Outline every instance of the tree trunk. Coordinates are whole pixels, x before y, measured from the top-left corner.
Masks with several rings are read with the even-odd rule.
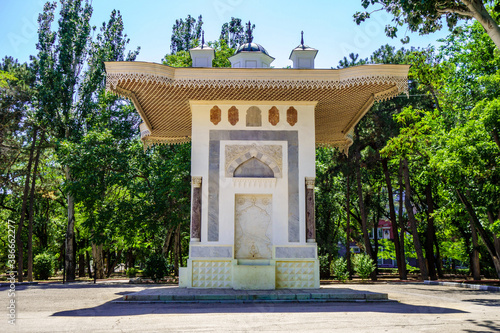
[[[350,236],[351,232],[350,227],[350,175],[347,176],[346,185],[347,189],[346,196],[346,213],[347,217],[346,226],[346,258],[347,268],[349,276],[349,280],[353,279],[352,278],[351,262],[350,241]]]
[[[423,254],[415,217],[413,211],[413,207],[411,203],[411,188],[410,183],[408,163],[407,159],[403,159],[403,174],[405,182],[405,190],[406,188],[405,197],[405,204],[408,217],[413,237],[413,241],[415,249],[419,263],[420,271],[423,279],[427,281],[429,277],[425,261]]]
[[[476,230],[472,221],[471,220],[470,225],[472,236],[472,251],[470,255],[471,257],[471,270],[473,275],[473,279],[476,281],[480,280],[480,271],[479,250],[478,239]]]
[[[369,237],[368,229],[367,224],[367,219],[364,202],[363,196],[361,179],[360,160],[360,155],[358,151],[358,159],[356,167],[356,174],[358,197],[358,202],[359,206],[362,229],[365,251],[373,261],[373,256],[374,256]],[[376,282],[376,274],[375,272],[370,275],[372,280]]]
[[[430,182],[426,185],[425,190],[428,211],[427,212],[427,219],[426,237],[425,242],[426,256],[428,267],[429,275],[431,280],[437,280],[436,269],[435,269],[434,244],[435,233],[434,222],[434,216],[433,218],[434,211],[432,193],[432,186]]]
[[[114,267],[116,267],[116,265],[121,257],[122,250],[119,250],[115,258],[112,263],[111,262],[111,260],[108,261],[108,265],[109,265],[107,274],[107,278],[111,277],[110,276],[114,271]],[[111,264],[109,264],[110,262]]]
[[[500,150],[500,140],[499,133],[495,131],[491,132],[492,135],[494,140]]]
[[[177,243],[179,256],[178,259],[179,261],[178,266],[179,268],[182,267],[182,249],[181,232],[181,224],[179,224],[178,231],[178,236],[177,234],[178,240],[178,242]]]
[[[436,268],[438,273],[438,277],[441,279],[445,278],[444,277],[444,275],[442,267],[442,259],[440,253],[439,242],[437,241],[437,237],[435,237],[434,240],[434,244],[436,251]]]
[[[165,241],[162,250],[162,254],[167,257],[168,254],[172,243],[173,236],[175,229],[176,228],[171,228],[168,232],[167,236],[165,239]]]
[[[404,272],[406,268],[403,266],[401,254],[401,250],[397,225],[396,215],[394,203],[394,199],[391,180],[387,163],[387,159],[382,159],[382,164],[385,177],[388,194],[389,210],[391,222],[391,226],[395,248],[398,271],[401,280],[406,279]]]
[[[179,261],[180,255],[181,255],[179,250],[180,246],[179,247],[180,239],[180,223],[175,233],[174,248],[173,253],[174,251],[174,275],[177,276],[179,275]]]
[[[494,233],[493,234],[493,244],[496,254],[497,258],[500,258],[500,237],[496,237],[498,236]],[[487,212],[489,222],[492,224],[496,221],[495,220],[493,213],[490,211]],[[497,219],[499,219],[500,221],[500,209],[497,215]]]
[[[33,281],[33,234],[34,212],[34,199],[36,183],[36,178],[40,156],[42,142],[44,139],[44,133],[42,132],[40,141],[35,158],[35,161],[33,169],[33,175],[31,183],[30,198],[28,214],[28,218],[29,222],[28,227],[28,250],[27,248],[28,263],[27,280],[31,282]]]
[[[85,277],[85,257],[83,253],[81,254],[79,254],[79,261],[78,265],[79,271],[79,277]]]
[[[472,14],[472,15],[483,27],[487,33],[499,50],[500,48],[500,28],[496,22],[491,16],[485,7],[483,1],[477,0],[461,0],[467,7]]]
[[[26,213],[26,207],[27,205],[30,186],[31,170],[33,159],[34,150],[35,150],[38,128],[33,129],[32,145],[30,151],[28,164],[27,169],[24,189],[23,196],[23,200],[21,208],[20,219],[16,235],[16,239],[18,254],[18,281],[23,283],[23,272],[24,268],[23,257],[24,259],[23,250],[22,232]]]
[[[135,259],[133,253],[133,248],[131,248],[128,250],[127,259],[128,265],[127,263],[128,268],[131,268],[135,266]]]
[[[356,168],[357,191],[358,195],[358,202],[360,213],[361,224],[365,249],[365,252],[372,257],[372,249],[367,226],[367,219],[365,211],[364,201],[363,197],[361,177],[361,172],[359,164],[359,160],[358,160]]]
[[[89,278],[93,279],[92,272],[92,271],[90,263],[90,256],[88,251],[85,251],[86,264]]]
[[[365,204],[363,196],[361,177],[361,173],[360,162],[361,160],[360,153],[358,150],[357,154],[358,160],[356,166],[357,192],[358,190],[358,202],[360,211],[360,215],[364,242],[366,252],[375,263],[376,266],[377,262],[377,258],[374,257],[374,252],[372,248],[370,239],[369,237],[367,216],[365,208]],[[370,275],[372,281],[377,281],[376,269]]]
[[[65,243],[66,247],[65,254],[65,261],[66,281],[75,281],[75,267],[74,244],[75,212],[74,202],[74,198],[72,194],[68,192],[67,196],[68,210],[68,221],[66,235]],[[65,171],[66,180],[70,181],[71,177],[68,166],[67,168],[66,166]]]
[[[104,271],[107,278],[107,274],[110,269],[111,259],[111,251],[103,251],[104,265]]]
[[[403,172],[402,169],[402,160],[400,160],[398,173],[399,193],[399,199],[398,220],[399,226],[401,231],[399,236],[400,238],[400,249],[401,261],[403,270],[403,274],[401,278],[403,280],[407,280],[406,258],[405,253],[405,231],[406,233],[405,221],[403,221],[403,209],[404,203],[403,199],[404,187],[402,177]],[[399,237],[396,234],[395,237]]]
[[[45,218],[44,218],[41,230],[39,237],[40,243],[40,247],[43,248],[47,248],[48,246],[48,226],[50,219],[50,198],[47,197],[46,203],[47,207],[45,211]]]
[[[375,264],[375,268],[374,273],[375,271],[375,277],[378,273],[378,256],[379,248],[378,227],[378,223],[379,219],[377,215],[376,217],[374,217],[373,225],[374,235],[374,246],[373,255],[375,259],[373,259],[373,260]]]
[[[489,253],[492,258],[498,276],[500,279],[500,245],[498,251],[495,246],[494,240],[492,240],[487,230],[484,229],[476,214],[472,205],[464,194],[458,189],[455,190],[459,198],[464,205],[469,215],[471,221],[479,234]]]
[[[92,243],[92,252],[94,263],[95,270],[94,271],[94,278],[97,279],[103,279],[104,277],[104,265],[103,248],[102,244],[96,245],[98,244]]]

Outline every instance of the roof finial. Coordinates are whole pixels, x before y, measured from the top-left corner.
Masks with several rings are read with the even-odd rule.
[[[204,36],[204,32],[202,29],[202,38],[201,45],[201,49],[203,49],[205,43]]]
[[[304,32],[302,30],[301,33],[301,45],[304,45],[304,41],[303,36]]]
[[[246,33],[247,37],[247,43],[252,43],[253,39],[252,32],[251,22],[249,21],[247,25],[247,29]]]

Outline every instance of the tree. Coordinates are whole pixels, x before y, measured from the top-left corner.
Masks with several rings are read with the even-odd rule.
[[[180,51],[187,51],[191,48],[195,47],[194,43],[199,40],[200,40],[201,36],[203,22],[202,19],[202,15],[199,16],[197,20],[189,14],[185,20],[181,18],[176,21],[172,28],[171,43],[171,53],[174,54]]]
[[[209,41],[208,44],[210,47],[214,48],[215,52],[215,57],[212,63],[212,67],[231,67],[231,62],[227,59],[235,53],[235,49],[229,47],[224,40],[213,41]],[[166,54],[162,62],[166,65],[173,67],[192,67],[192,60],[189,51],[182,50],[172,54]]]
[[[8,84],[8,80],[14,81],[18,79],[13,75],[8,72],[1,70],[0,71],[0,88],[7,88]]]
[[[0,129],[0,142],[2,153],[0,164],[2,168],[2,190],[1,207],[9,209],[14,212],[18,209],[18,226],[16,234],[18,261],[19,281],[23,282],[24,260],[24,238],[23,232],[25,220],[28,220],[28,229],[29,233],[26,241],[28,262],[28,280],[32,282],[33,255],[32,248],[33,212],[33,202],[38,164],[40,153],[40,146],[37,146],[40,131],[36,116],[36,93],[33,89],[34,82],[33,67],[26,64],[20,64],[7,56],[1,65],[0,76],[0,94],[1,98],[0,111],[2,122]],[[16,193],[22,193],[21,205],[17,206],[14,202],[5,202],[9,191]],[[16,170],[22,160],[25,164],[20,170]],[[25,154],[27,149],[29,153]]]
[[[459,20],[468,19],[474,19],[478,21],[488,34],[499,50],[500,48],[500,28],[496,20],[496,15],[491,15],[487,8],[487,3],[494,4],[493,11],[498,12],[500,8],[500,1],[466,0],[427,1],[415,0],[362,0],[361,3],[366,10],[369,6],[378,4],[382,7],[372,12],[357,12],[354,16],[356,24],[359,24],[369,18],[372,13],[376,11],[384,10],[393,15],[394,25],[388,25],[385,30],[387,35],[392,38],[396,37],[399,25],[407,24],[409,30],[421,34],[428,34],[440,30],[443,26],[442,22],[443,18],[451,32],[456,27]],[[406,37],[401,41],[408,42],[410,38]]]
[[[248,33],[252,34],[252,33],[255,28],[255,24],[248,26],[248,25],[244,28],[242,24],[242,19],[238,18],[231,17],[231,21],[223,24],[221,29],[221,33],[219,39],[224,41],[230,48],[235,49],[240,45],[246,42]]]
[[[74,0],[62,0],[60,14],[57,31],[51,31],[51,25],[54,19],[56,4],[47,3],[39,17],[39,41],[37,45],[39,52],[37,56],[38,68],[39,115],[45,124],[49,124],[54,138],[59,141],[69,141],[78,142],[91,125],[97,111],[96,96],[104,86],[104,66],[103,61],[124,60],[123,52],[128,40],[123,34],[122,20],[119,12],[113,11],[108,25],[104,24],[96,42],[92,42],[92,28],[89,22],[92,14],[92,7],[88,1]],[[66,238],[65,262],[67,279],[71,281],[75,279],[75,200],[74,193],[67,192],[67,198],[68,220]],[[71,167],[63,164],[66,183],[72,182],[73,177]]]

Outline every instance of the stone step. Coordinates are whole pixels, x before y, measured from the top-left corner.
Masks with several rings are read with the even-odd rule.
[[[159,302],[170,303],[174,302],[191,303],[203,303],[208,302],[219,303],[266,302],[372,302],[389,301],[387,293],[377,293],[354,290],[342,289],[332,289],[294,290],[288,289],[268,291],[251,291],[227,289],[198,289],[176,288],[160,288],[148,289],[123,296],[122,302]]]

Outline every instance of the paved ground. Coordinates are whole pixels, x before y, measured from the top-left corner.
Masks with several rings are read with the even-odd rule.
[[[500,293],[434,285],[390,284],[325,286],[327,288],[347,288],[372,292],[388,293],[390,298],[399,302],[347,303],[281,303],[207,304],[115,303],[125,294],[155,287],[120,284],[92,284],[18,286],[16,292],[16,326],[10,326],[7,322],[8,288],[0,288],[0,301],[4,304],[1,308],[4,314],[0,318],[0,332],[116,332],[255,332],[423,332],[500,332]]]

